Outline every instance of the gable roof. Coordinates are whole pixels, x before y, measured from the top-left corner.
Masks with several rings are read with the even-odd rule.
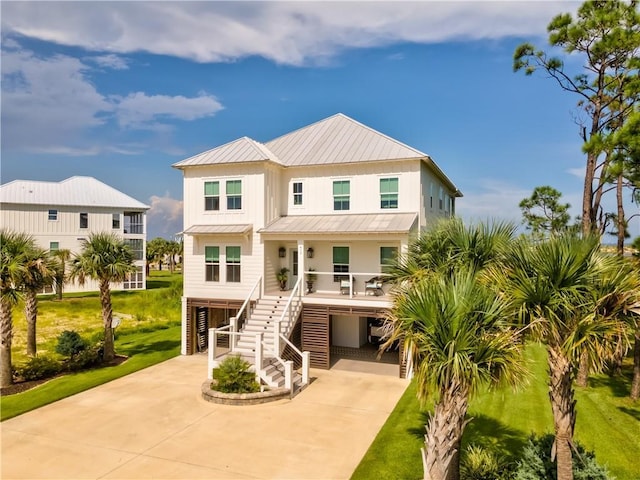
[[[377,131],[341,113],[337,114],[262,144],[246,136],[173,164],[173,167],[181,169],[190,166],[228,164],[233,163],[268,161],[287,167],[342,164],[383,161],[421,160],[428,164],[458,197],[463,195],[432,159],[427,154]]]
[[[266,143],[266,147],[277,155],[284,164],[288,166],[319,165],[406,159],[423,159],[429,155],[404,144],[354,120],[340,112],[330,117],[277,138]]]
[[[236,140],[173,164],[174,168],[182,168],[188,166],[239,163],[261,161],[273,161],[280,164],[276,156],[261,144],[245,136]]]
[[[22,180],[16,180],[0,186],[0,203],[49,205],[54,206],[64,205],[69,206],[83,206],[106,207],[141,210],[146,210],[150,207],[92,177],[82,176],[75,176],[59,182],[53,182]]]
[[[398,233],[405,234],[409,232],[414,228],[418,216],[417,213],[352,214],[330,215],[284,216],[258,231],[260,234],[327,234],[331,235],[342,234],[369,234],[374,233],[379,234],[383,233],[392,234]]]

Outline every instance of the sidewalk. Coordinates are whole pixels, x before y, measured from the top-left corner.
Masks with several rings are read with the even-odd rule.
[[[181,356],[7,421],[0,424],[2,443],[1,479],[141,479],[145,478],[178,479],[245,479],[249,478],[328,479],[348,479],[407,386],[406,381],[392,376],[341,370],[312,370],[313,383],[292,401],[284,400],[270,404],[242,407],[211,404],[201,399],[200,386],[206,375],[206,358],[202,356]]]

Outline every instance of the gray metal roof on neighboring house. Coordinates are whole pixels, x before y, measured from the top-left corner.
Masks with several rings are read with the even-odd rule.
[[[235,224],[231,225],[192,225],[181,233],[186,235],[209,234],[223,235],[228,234],[228,235],[235,234],[244,234],[248,232],[252,229],[252,224]]]
[[[139,210],[148,210],[149,206],[92,177],[82,176],[75,176],[59,182],[53,182],[22,180],[16,180],[0,186],[0,203],[49,205],[50,206],[79,206],[106,207]]]
[[[352,214],[330,215],[284,216],[258,231],[263,234],[334,234],[399,233],[406,234],[413,229],[418,217],[417,213],[395,213],[391,214]]]
[[[182,168],[187,166],[208,165],[260,161],[270,160],[276,163],[280,163],[275,155],[267,149],[261,144],[245,136],[236,140],[173,164],[174,168]]]

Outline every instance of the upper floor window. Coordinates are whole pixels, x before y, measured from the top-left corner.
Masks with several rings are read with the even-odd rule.
[[[333,269],[334,273],[349,273],[349,247],[333,246]],[[338,282],[344,279],[348,279],[348,276],[342,275],[334,275],[334,282]]]
[[[391,267],[397,258],[398,252],[398,247],[380,247],[380,271],[387,274]]]
[[[140,212],[124,212],[124,234],[144,234],[144,214]]]
[[[220,209],[219,185],[219,181],[213,181],[204,183],[204,188],[205,210],[208,211],[216,211]]]
[[[220,273],[219,248],[218,246],[205,246],[205,280],[213,282],[219,282],[220,278],[219,277]]]
[[[226,182],[227,210],[238,210],[242,209],[242,187],[241,180],[230,180]]]
[[[116,213],[112,214],[112,228],[115,229],[120,229],[121,223],[120,215],[119,213]]]
[[[59,242],[55,241],[51,241],[53,242],[50,242],[49,250],[52,252],[59,250]]]
[[[58,211],[55,209],[49,209],[48,212],[48,220],[51,221],[56,221],[58,218]]]
[[[126,245],[128,245],[132,252],[134,260],[143,260],[144,245],[144,241],[141,239],[125,239],[124,241]]]
[[[442,210],[444,205],[443,206],[444,200],[444,191],[442,187],[440,187],[439,190],[439,209]]]
[[[294,182],[293,185],[293,205],[302,205],[303,203],[303,186],[302,182]]]
[[[241,282],[241,250],[240,246],[226,246],[226,282]]]
[[[79,216],[79,226],[81,229],[85,229],[88,228],[88,213],[80,213]]]
[[[350,180],[339,180],[333,182],[333,190],[334,206],[334,210],[350,210]]]
[[[398,209],[398,178],[385,178],[380,180],[380,209]]]

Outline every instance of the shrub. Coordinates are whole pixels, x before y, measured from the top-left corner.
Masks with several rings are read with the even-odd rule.
[[[514,480],[557,480],[556,463],[551,461],[550,454],[554,440],[554,435],[548,434],[540,437],[533,435],[529,438],[527,444],[523,450],[522,455],[516,466]],[[575,449],[573,457],[573,468],[574,480],[612,480],[605,468],[598,464],[593,453],[584,449],[579,443],[575,443]]]
[[[66,357],[72,357],[76,355],[87,348],[87,342],[75,331],[64,330],[58,337],[58,342],[55,349],[56,352]]]
[[[16,367],[14,370],[14,377],[27,381],[38,380],[52,377],[64,370],[62,364],[54,358],[43,355],[29,358],[26,363]]]
[[[473,445],[469,445],[461,458],[460,467],[461,478],[468,480],[499,480],[508,478],[508,466],[503,458],[497,455],[492,451],[480,446]]]
[[[74,356],[69,358],[66,364],[67,368],[71,371],[77,371],[93,367],[101,364],[103,360],[103,343],[99,342],[83,350]]]
[[[213,375],[214,383],[211,388],[224,393],[251,393],[260,391],[260,385],[256,382],[254,373],[249,370],[251,366],[248,362],[240,358],[240,356],[229,356],[221,362],[218,368],[213,369]]]

